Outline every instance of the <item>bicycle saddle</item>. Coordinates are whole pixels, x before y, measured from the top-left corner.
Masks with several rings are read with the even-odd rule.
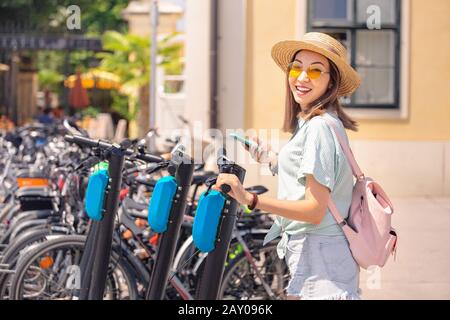
[[[265,187],[261,185],[256,185],[247,188],[245,189],[249,192],[256,193],[258,195],[264,194],[264,193],[268,192],[268,189]]]

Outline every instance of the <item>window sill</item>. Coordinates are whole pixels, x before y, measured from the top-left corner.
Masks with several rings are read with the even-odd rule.
[[[404,110],[398,109],[394,110],[378,109],[360,109],[344,108],[344,110],[348,115],[357,120],[406,120],[408,117],[408,113]]]

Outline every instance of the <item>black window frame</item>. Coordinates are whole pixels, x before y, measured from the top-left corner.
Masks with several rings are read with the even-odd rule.
[[[347,4],[350,4],[353,12],[352,22],[348,23],[342,23],[332,24],[331,22],[321,21],[317,23],[313,24],[313,4],[314,0],[307,0],[307,32],[321,32],[325,33],[338,31],[345,32],[350,35],[349,43],[351,48],[347,48],[351,59],[351,66],[357,70],[356,59],[356,37],[357,31],[364,30],[374,32],[390,30],[394,31],[394,40],[395,38],[394,53],[394,102],[389,104],[372,103],[360,104],[355,103],[355,94],[351,95],[351,103],[343,103],[343,107],[355,109],[377,109],[400,110],[401,72],[401,36],[402,30],[401,26],[402,22],[401,18],[402,0],[390,0],[395,2],[395,23],[381,23],[381,29],[368,30],[366,23],[357,23],[358,5],[358,0],[347,0]]]

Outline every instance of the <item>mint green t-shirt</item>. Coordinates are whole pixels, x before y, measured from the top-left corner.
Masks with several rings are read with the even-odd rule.
[[[322,117],[327,117],[332,120],[347,142],[348,138],[343,125],[335,112],[327,111],[326,113],[306,121],[300,118],[295,132],[287,144],[283,146],[278,155],[278,200],[305,200],[306,174],[311,174],[321,184],[327,187],[331,192],[331,197],[344,219],[348,217],[354,183],[351,168],[335,134]],[[265,238],[266,243],[285,233],[289,235],[297,235],[303,233],[311,233],[325,235],[342,235],[343,231],[334,218],[328,208],[326,213],[320,224],[316,225],[306,222],[291,220],[283,217],[277,216],[274,223]]]

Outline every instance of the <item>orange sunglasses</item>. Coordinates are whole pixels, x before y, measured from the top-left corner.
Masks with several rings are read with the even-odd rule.
[[[297,79],[303,72],[304,70],[301,64],[297,61],[292,61],[288,66],[289,78]],[[309,67],[306,71],[306,73],[309,79],[314,80],[319,78],[322,74],[326,74],[331,72],[323,71],[314,67]]]

